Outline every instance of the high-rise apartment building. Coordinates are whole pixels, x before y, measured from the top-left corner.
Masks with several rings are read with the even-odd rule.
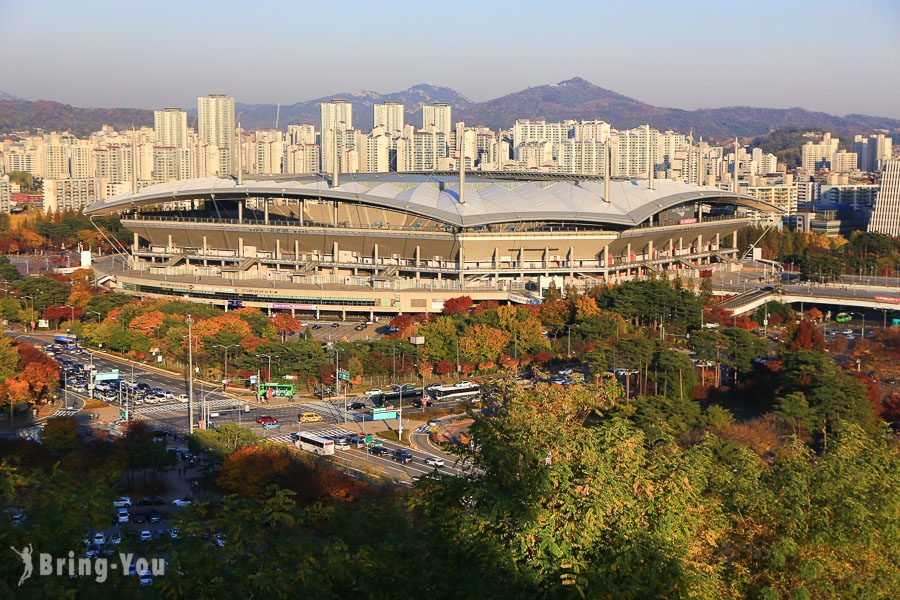
[[[288,125],[287,132],[288,143],[291,145],[300,145],[315,144],[317,143],[315,126],[307,123],[300,123],[298,124]]]
[[[374,128],[383,128],[386,134],[394,138],[402,137],[404,126],[404,106],[396,102],[389,102],[382,104],[377,104],[373,105],[374,119]]]
[[[188,143],[187,126],[187,116],[186,112],[178,108],[167,108],[154,111],[154,129],[157,145],[175,148],[182,148]]]
[[[433,105],[425,105],[422,107],[423,115],[423,124],[422,129],[426,131],[432,131],[444,134],[448,140],[453,131],[452,114],[452,108],[449,104],[443,103],[437,103]]]
[[[11,188],[8,176],[5,175],[0,178],[0,213],[9,214],[11,210],[10,198],[11,194]]]
[[[335,138],[335,133],[338,132],[338,144],[340,144],[341,132],[353,129],[352,116],[352,104],[344,100],[336,99],[320,105],[321,119],[321,140],[322,170],[330,174],[333,170],[333,162]],[[338,159],[344,155],[344,149],[339,148]],[[339,163],[341,170],[345,167]]]
[[[894,236],[900,235],[900,159],[887,161],[882,177],[880,188],[877,194],[874,207],[868,227],[868,231]]]
[[[811,173],[824,168],[831,168],[834,155],[838,151],[839,140],[836,138],[832,138],[830,133],[826,132],[820,142],[806,142],[801,148],[801,164],[802,168]]]
[[[858,157],[858,168],[863,171],[876,172],[881,170],[887,161],[891,159],[892,153],[892,138],[888,137],[883,134],[875,134],[868,137],[860,135],[855,135],[852,150]]]
[[[199,140],[202,145],[214,146],[226,152],[222,152],[224,159],[224,171],[219,171],[219,175],[232,174],[234,170],[231,164],[237,162],[232,155],[235,147],[235,110],[234,99],[221,94],[213,94],[208,96],[198,98],[198,130]]]
[[[100,180],[95,178],[85,178],[81,179],[44,179],[43,184],[43,211],[48,212],[59,212],[80,211],[88,205],[96,201],[102,197]]]

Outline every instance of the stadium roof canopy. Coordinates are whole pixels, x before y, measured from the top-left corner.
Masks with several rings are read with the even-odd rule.
[[[742,194],[665,179],[656,179],[652,191],[647,180],[611,180],[609,202],[604,197],[604,182],[599,177],[533,173],[518,174],[467,172],[464,203],[459,202],[459,183],[455,173],[391,173],[342,175],[340,185],[332,187],[330,180],[321,176],[265,177],[246,178],[240,185],[232,178],[207,177],[160,184],[144,188],[135,193],[113,197],[90,205],[83,211],[88,215],[103,215],[139,207],[190,199],[231,199],[255,197],[314,198],[340,200],[407,212],[462,227],[522,221],[561,221],[636,226],[657,213],[680,204],[698,202],[736,205],[767,213],[780,213],[779,209],[770,204]]]

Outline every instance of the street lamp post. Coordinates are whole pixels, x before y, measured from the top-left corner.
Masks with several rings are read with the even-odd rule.
[[[194,320],[189,313],[186,317],[185,322],[188,327],[188,398],[189,408],[188,412],[189,416],[189,433],[193,435],[194,429],[194,414],[193,391],[193,373],[192,338],[192,327]]]
[[[222,385],[227,385],[228,375],[227,377],[228,355],[228,349],[231,347],[238,347],[240,344],[229,344],[225,345],[221,344],[216,344],[215,347],[223,348],[224,352],[224,358],[223,379],[225,383]]]
[[[101,313],[98,311],[88,311],[84,314],[88,315],[95,314],[97,315],[97,322],[98,326],[100,325],[100,321]]]

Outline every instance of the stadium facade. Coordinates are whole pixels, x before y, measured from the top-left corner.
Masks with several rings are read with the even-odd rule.
[[[84,210],[90,216],[118,213],[133,237],[124,266],[106,266],[106,276],[122,291],[143,296],[175,296],[227,306],[245,305],[309,315],[393,315],[401,313],[440,311],[446,299],[467,294],[476,301],[533,302],[547,284],[586,286],[658,273],[696,276],[698,271],[732,265],[738,254],[737,231],[762,216],[778,214],[778,209],[753,197],[669,180],[606,180],[602,178],[544,174],[468,173],[461,196],[457,173],[343,175],[337,186],[326,176],[244,179],[212,177],[161,184],[93,204]]]

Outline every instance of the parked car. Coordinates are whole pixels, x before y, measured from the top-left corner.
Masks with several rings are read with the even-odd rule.
[[[185,403],[189,401],[187,394],[179,394],[176,399],[180,402]]]
[[[443,467],[445,463],[443,459],[439,457],[429,456],[423,461],[426,465],[434,467]]]
[[[311,326],[311,329],[316,330],[322,329],[322,325],[318,323],[316,323]]]
[[[143,542],[152,540],[152,534],[150,530],[141,530],[139,540]]]
[[[96,532],[93,537],[93,543],[99,545],[104,545],[107,541],[104,532]]]
[[[340,327],[340,323],[339,322],[335,322],[331,324],[332,329],[333,328],[337,328]]]
[[[132,501],[130,497],[121,496],[118,500],[113,502],[113,507],[115,508],[132,507]]]
[[[177,499],[172,501],[172,506],[179,508],[190,506],[192,504],[192,500],[188,498]]]
[[[178,539],[179,535],[179,529],[177,528],[169,528],[166,533],[170,539]]]
[[[157,523],[161,521],[161,516],[159,512],[155,509],[151,509],[147,514],[147,519],[149,523]]]
[[[366,396],[375,396],[380,395],[382,394],[382,390],[378,389],[371,389],[373,390],[368,390],[364,392],[365,397]]]
[[[108,542],[113,545],[119,545],[121,542],[121,534],[118,532],[111,532],[109,536],[109,538]]]
[[[93,558],[99,556],[100,552],[100,546],[91,542],[85,552],[85,558]]]
[[[116,521],[119,523],[128,523],[131,517],[127,508],[122,508],[117,511]]]
[[[138,512],[131,514],[131,521],[134,523],[145,523],[147,518],[145,513]]]
[[[365,408],[365,404],[361,402],[353,402],[349,404],[349,409],[352,410],[359,410]]]
[[[262,424],[262,428],[266,430],[270,430],[277,429],[280,427],[280,423],[276,422],[266,422]]]

